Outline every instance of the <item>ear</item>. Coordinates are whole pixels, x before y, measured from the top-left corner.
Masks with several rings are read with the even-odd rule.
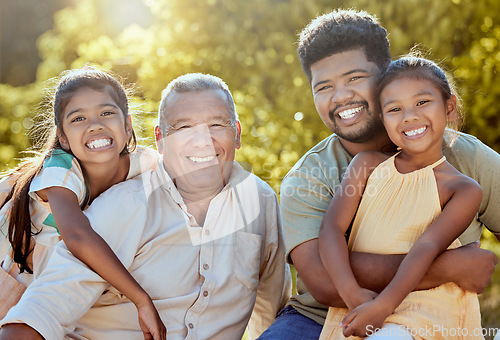
[[[451,122],[455,120],[457,112],[456,113],[457,105],[457,97],[454,95],[453,95],[447,100],[446,105],[446,116],[447,122]]]
[[[237,121],[236,124],[237,131],[236,132],[236,140],[235,145],[236,143],[236,149],[242,148],[241,147],[241,126],[240,121]]]
[[[161,131],[159,127],[160,126],[155,126],[154,132],[155,134],[155,138],[157,149],[160,154],[162,154],[163,148],[163,139]]]
[[[59,142],[63,149],[63,150],[68,151],[70,151],[70,148],[69,143],[66,137],[63,132],[59,129],[57,129],[56,132]]]
[[[129,114],[128,116],[125,123],[125,129],[128,136],[130,138],[132,137],[132,133],[133,129],[132,124],[131,117]]]

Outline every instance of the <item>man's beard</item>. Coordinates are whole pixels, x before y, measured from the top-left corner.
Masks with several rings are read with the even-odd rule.
[[[365,125],[361,127],[356,131],[349,132],[345,132],[337,126],[337,120],[335,119],[334,112],[338,109],[336,108],[330,111],[329,115],[331,120],[333,124],[333,132],[343,139],[349,142],[358,144],[367,142],[374,138],[375,136],[379,135],[381,131],[384,131],[384,127],[382,122],[374,112],[370,111],[368,103],[364,101],[353,103],[348,104],[361,104],[365,107],[367,119],[365,119]]]

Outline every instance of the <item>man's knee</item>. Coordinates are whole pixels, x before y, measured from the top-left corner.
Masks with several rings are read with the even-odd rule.
[[[318,340],[321,332],[322,326],[313,320],[301,314],[292,307],[288,306],[279,312],[275,322],[257,339],[262,340],[281,340],[279,339],[288,340],[307,340],[305,339]]]

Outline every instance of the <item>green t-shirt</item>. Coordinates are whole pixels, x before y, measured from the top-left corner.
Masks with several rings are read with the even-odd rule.
[[[283,180],[280,193],[283,225],[284,225],[287,260],[291,263],[289,255],[291,250],[303,243],[318,237],[322,219],[327,207],[347,168],[352,157],[341,145],[337,136],[333,134],[322,141],[305,154],[295,165]],[[483,200],[476,218],[465,232],[459,238],[463,245],[479,239],[484,225],[495,234],[500,234],[500,155],[473,136],[460,133],[452,148],[443,143],[443,153],[449,162],[462,173],[476,180],[481,186],[483,190]],[[292,296],[288,303],[304,315],[323,325],[329,308],[315,301],[298,275],[297,280],[297,295]]]

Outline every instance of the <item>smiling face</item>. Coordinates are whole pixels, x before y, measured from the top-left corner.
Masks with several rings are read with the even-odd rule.
[[[240,130],[233,125],[226,94],[221,90],[206,90],[201,92],[171,93],[167,100],[164,126],[167,126],[162,132],[158,126],[155,131],[158,150],[163,155],[164,165],[170,177],[174,179],[178,189],[189,192],[209,191],[217,194],[224,187],[231,174],[236,149],[240,148]]]
[[[403,76],[388,83],[382,91],[380,97],[384,125],[391,140],[406,152],[420,153],[427,152],[441,152],[443,135],[446,125],[455,118],[456,100],[455,95],[445,101],[439,88],[431,80]]]
[[[116,104],[107,91],[98,91],[85,87],[76,91],[71,97],[63,111],[61,113],[62,129],[59,133],[61,144],[65,150],[71,151],[84,167],[116,161],[125,147],[131,135],[131,123],[129,119],[125,119],[123,112]]]
[[[377,113],[373,111],[375,107],[373,95],[375,85],[380,72],[376,64],[367,60],[363,49],[356,49],[332,55],[317,62],[311,66],[311,83],[315,105],[318,112],[325,125],[333,132],[346,141],[354,143],[363,143],[371,140],[376,136],[384,131]]]

